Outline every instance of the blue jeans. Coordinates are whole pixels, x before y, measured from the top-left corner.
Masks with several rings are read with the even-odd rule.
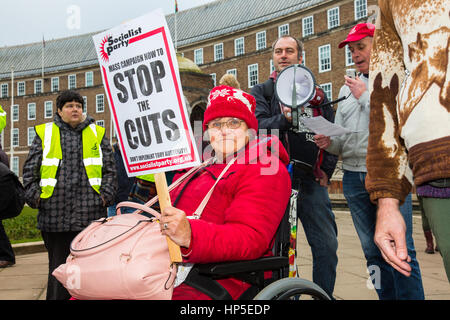
[[[333,293],[335,284],[337,263],[338,263],[337,250],[338,245],[337,238],[337,228],[334,214],[331,209],[331,202],[329,198],[327,188],[321,186],[315,181],[313,177],[304,176],[293,182],[293,188],[298,187],[299,194],[297,202],[297,213],[302,225],[309,245],[310,245],[313,259],[313,282],[319,285],[331,298]]]
[[[344,170],[343,181],[343,189],[344,195],[348,203],[353,221],[360,240],[367,263],[372,282],[376,290],[380,300],[424,300],[424,295],[421,274],[418,262],[416,258],[416,253],[412,236],[412,205],[411,194],[408,195],[400,209],[406,224],[406,237],[408,253],[411,258],[411,276],[407,277],[403,275],[386,263],[374,241],[377,206],[370,201],[370,197],[365,187],[366,172],[355,172]]]

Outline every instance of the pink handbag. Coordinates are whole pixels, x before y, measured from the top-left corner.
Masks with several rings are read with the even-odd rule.
[[[133,202],[123,202],[118,205],[118,216],[96,220],[74,238],[71,245],[71,253],[64,264],[60,265],[52,274],[62,283],[74,298],[85,300],[119,299],[134,300],[149,299],[154,300],[171,299],[176,272],[176,266],[171,264],[166,237],[161,234],[159,223],[153,218],[149,218],[136,212],[128,214],[120,214],[120,208],[125,206],[135,208],[149,213],[159,218],[160,214],[152,209]]]
[[[156,196],[144,205],[132,202],[122,202],[117,205],[117,215],[109,218],[104,218],[94,221],[86,228],[77,235],[71,243],[70,254],[65,263],[61,265],[52,273],[63,285],[74,298],[84,300],[122,299],[131,300],[154,300],[171,299],[175,280],[177,273],[177,266],[171,263],[166,237],[161,234],[159,222],[160,214],[149,207],[158,201]],[[214,189],[218,182],[235,160],[234,158],[222,172],[194,214],[194,218],[199,218]],[[210,163],[212,159],[199,166],[190,170],[167,189],[171,191],[191,175]],[[137,209],[134,213],[120,214],[121,207],[129,207]],[[138,213],[144,211],[157,218],[148,218]]]

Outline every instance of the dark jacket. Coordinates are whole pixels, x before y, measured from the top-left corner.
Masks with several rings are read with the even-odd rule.
[[[120,148],[117,143],[113,145],[113,154],[115,161],[117,172],[118,187],[115,199],[115,204],[119,203],[123,201],[128,201],[128,197],[130,193],[131,188],[135,180],[135,177],[128,177],[123,161]]]
[[[268,91],[265,92],[263,83],[255,85],[251,90],[251,94],[256,98],[256,109],[255,113],[258,120],[258,129],[278,129],[281,141],[288,151],[291,159],[298,160],[314,167],[318,165],[317,159],[320,161],[320,167],[327,175],[329,180],[334,172],[338,157],[323,150],[322,156],[318,156],[319,149],[312,140],[313,132],[304,132],[294,133],[291,129],[292,125],[281,112],[280,103],[273,91],[273,86],[271,96],[266,98]],[[321,115],[330,122],[334,122],[334,111],[331,105],[320,107],[315,110],[305,110],[314,113],[314,116]],[[288,134],[289,145],[287,145],[286,138]],[[323,104],[329,101],[325,98]],[[294,170],[294,173],[298,171]]]
[[[75,128],[62,121],[59,115],[55,113],[54,122],[60,129],[62,153],[63,157],[56,176],[57,182],[51,197],[46,199],[40,197],[41,192],[39,184],[40,180],[40,168],[42,160],[42,141],[37,134],[30,148],[29,154],[23,169],[23,182],[26,192],[26,201],[32,208],[39,208],[38,219],[38,230],[49,232],[56,232],[79,231],[85,228],[91,221],[106,216],[106,207],[113,204],[117,186],[116,169],[111,146],[108,139],[104,137],[101,143],[103,158],[102,180],[100,195],[91,187],[84,167],[82,153],[82,130],[95,120],[89,116]],[[103,205],[102,196],[105,201],[105,206]]]

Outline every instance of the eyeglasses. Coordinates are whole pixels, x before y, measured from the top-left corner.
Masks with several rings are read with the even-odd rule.
[[[222,122],[218,121],[213,121],[207,124],[209,129],[221,130],[223,125],[230,129],[236,129],[240,127],[241,126],[241,122],[245,122],[244,121],[236,118],[232,118],[230,119]]]

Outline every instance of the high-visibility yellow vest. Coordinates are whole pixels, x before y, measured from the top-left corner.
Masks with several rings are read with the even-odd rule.
[[[3,110],[1,104],[0,107],[0,134],[5,127],[6,125],[6,112]]]
[[[41,198],[47,198],[51,197],[57,182],[56,177],[57,172],[62,156],[60,132],[59,127],[52,122],[50,123],[42,124],[35,127],[38,134],[42,141],[43,156],[40,171],[40,176]],[[95,191],[99,194],[102,178],[102,172],[103,160],[101,147],[100,145],[105,133],[105,128],[92,124],[83,129],[82,134],[83,161],[86,173],[90,184]]]
[[[146,174],[148,175],[143,175],[137,176],[137,178],[147,181],[151,182],[155,182],[154,174]]]

